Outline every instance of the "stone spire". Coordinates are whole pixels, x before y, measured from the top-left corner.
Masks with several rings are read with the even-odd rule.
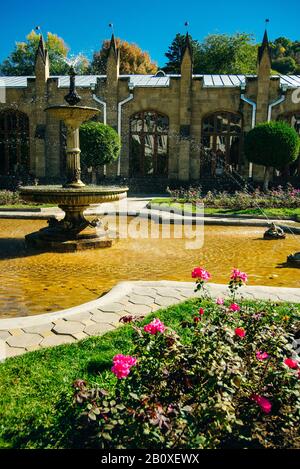
[[[111,83],[117,81],[119,76],[119,50],[116,43],[115,38],[113,33],[112,35],[109,48],[107,62],[107,80]]]
[[[49,58],[47,48],[46,50],[43,37],[41,34],[38,47],[36,52],[35,61],[35,73],[37,81],[41,81],[45,83],[48,80],[49,76]]]
[[[259,69],[263,61],[265,64],[269,64],[269,68],[271,69],[271,52],[268,37],[267,30],[265,30],[263,40],[261,45],[258,49],[258,65]]]
[[[188,76],[188,79],[191,80],[192,76],[193,58],[193,54],[189,36],[188,31],[186,34],[184,47],[183,47],[182,51],[181,62],[181,76]]]
[[[270,98],[270,86],[271,64],[271,55],[267,31],[265,31],[262,43],[258,50],[258,71],[257,104],[257,122],[263,122],[267,120],[268,112],[268,105]]]
[[[186,54],[189,55],[191,62],[193,61],[193,53],[191,44],[189,34],[187,31],[185,38],[185,43],[182,49],[181,62],[184,60],[184,57]]]

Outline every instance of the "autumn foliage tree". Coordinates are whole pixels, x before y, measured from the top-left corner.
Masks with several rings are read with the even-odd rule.
[[[8,76],[17,76],[34,75],[35,59],[40,37],[40,35],[34,31],[32,31],[26,36],[26,40],[22,42],[16,42],[15,48],[8,57],[0,66],[0,74]],[[50,73],[53,75],[63,75],[68,74],[69,66],[66,62],[66,59],[69,52],[69,49],[64,40],[57,35],[50,32],[48,32],[45,41],[45,46],[49,53],[50,67]],[[87,72],[89,67],[89,61],[85,56],[79,55],[76,59],[76,72],[79,74],[83,74]]]
[[[154,74],[157,70],[157,64],[151,60],[150,55],[144,51],[137,45],[117,38],[115,41],[120,53],[120,74]],[[106,74],[106,66],[110,45],[110,40],[104,40],[100,51],[94,52],[92,63],[92,72],[96,74]]]

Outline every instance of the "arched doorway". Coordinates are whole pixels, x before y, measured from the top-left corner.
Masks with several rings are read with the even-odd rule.
[[[160,177],[167,176],[168,172],[168,143],[169,121],[168,117],[154,111],[143,111],[133,115],[130,120],[130,173],[131,177]]]
[[[0,112],[0,175],[10,175],[23,173],[29,170],[29,120],[27,115],[21,112],[13,110],[7,110]]]
[[[218,176],[222,174],[225,169],[233,170],[237,170],[240,164],[242,141],[242,118],[238,113],[218,111],[205,116],[202,121],[202,136],[201,141],[202,145],[201,166],[201,174],[205,176]]]
[[[278,120],[280,120],[286,122],[290,125],[296,130],[300,138],[300,110],[297,112],[293,112],[285,113],[283,114],[278,116]],[[300,176],[300,154],[298,158],[294,163],[293,163],[286,168],[283,172],[286,176]]]

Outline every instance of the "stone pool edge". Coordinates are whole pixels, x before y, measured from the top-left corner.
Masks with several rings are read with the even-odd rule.
[[[106,294],[97,299],[72,308],[60,311],[34,316],[5,319],[0,319],[0,339],[4,345],[4,351],[0,359],[6,358],[46,347],[50,347],[73,342],[92,336],[99,335],[114,329],[120,325],[120,318],[126,314],[139,315],[145,315],[163,308],[185,301],[190,298],[200,296],[194,292],[194,282],[163,281],[128,281],[120,282]],[[248,286],[241,289],[241,295],[246,299],[257,299],[283,302],[300,303],[300,289],[295,288],[260,286]],[[212,297],[227,296],[228,291],[227,285],[215,284],[210,283],[209,288]]]

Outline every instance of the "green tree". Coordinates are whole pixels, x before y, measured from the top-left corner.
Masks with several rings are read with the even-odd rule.
[[[186,42],[186,36],[182,34],[177,33],[174,39],[168,49],[168,50],[165,54],[168,60],[164,68],[164,72],[172,74],[172,73],[176,74],[180,73],[182,53]],[[193,54],[194,68],[194,73],[197,73],[197,67],[199,63],[198,58],[200,50],[200,43],[196,40],[193,39],[191,35],[189,35],[189,38]]]
[[[242,74],[255,73],[257,68],[257,46],[253,42],[252,35],[244,33],[238,33],[234,35],[218,34],[207,36],[201,46],[199,57],[200,65],[203,73],[238,74]]]
[[[0,74],[8,76],[15,76],[34,75],[35,59],[40,37],[35,31],[31,31],[27,36],[25,42],[16,42],[15,48],[9,56],[0,66]],[[45,41],[45,46],[48,50],[50,63],[50,73],[53,75],[63,75],[68,74],[69,66],[66,62],[66,60],[69,50],[63,39],[54,34],[49,32]],[[84,55],[80,55],[74,58],[74,61],[76,58],[76,71],[80,74],[86,73],[89,67],[88,59]]]
[[[291,74],[295,73],[297,66],[295,59],[289,56],[290,57],[278,57],[277,59],[273,60],[272,61],[272,69],[280,73],[281,74]]]
[[[147,52],[143,51],[140,47],[135,44],[116,38],[116,45],[120,52],[120,74],[154,74],[157,70],[157,64],[151,60],[151,58]],[[106,74],[106,67],[110,46],[110,40],[107,39],[103,41],[100,51],[94,53],[91,68],[93,73],[98,74]]]
[[[80,125],[81,162],[87,167],[92,167],[93,173],[93,179],[95,179],[95,171],[97,167],[105,165],[117,159],[120,153],[121,145],[118,133],[110,126],[94,121],[90,121]]]
[[[193,39],[190,35],[190,41],[193,53],[193,69],[194,73],[222,74],[235,73],[255,73],[256,69],[257,55],[257,46],[253,42],[252,35],[244,33],[238,33],[234,35],[216,34],[207,36],[202,43]],[[164,69],[169,73],[180,73],[180,66],[182,51],[185,44],[185,35],[177,34],[165,56],[169,59]]]
[[[273,121],[265,123],[259,124],[246,135],[244,151],[248,161],[265,166],[264,187],[267,191],[272,167],[281,170],[287,165],[293,162],[298,158],[300,145],[300,139],[295,129],[285,122],[281,121]]]

